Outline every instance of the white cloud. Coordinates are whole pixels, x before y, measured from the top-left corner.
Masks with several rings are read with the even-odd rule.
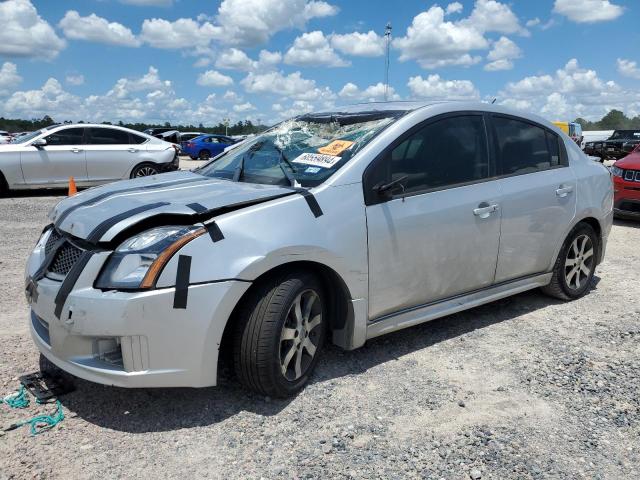
[[[508,34],[515,33],[528,36],[528,31],[521,26],[517,17],[507,5],[494,0],[477,0],[469,17],[456,21],[445,20],[446,11],[436,5],[414,17],[412,23],[407,29],[405,36],[397,38],[393,41],[393,46],[401,51],[400,61],[415,60],[425,69],[430,69],[451,66],[471,66],[481,61],[481,57],[473,52],[489,49],[490,43],[485,34],[491,32],[496,32]]]
[[[438,6],[433,6],[428,10],[417,15],[407,29],[405,37],[396,38],[393,42],[393,46],[401,51],[400,61],[415,60],[424,68],[434,68],[452,65],[461,65],[468,66],[479,62],[481,58],[477,56],[473,57],[468,52],[488,48],[488,42],[478,30],[471,26],[457,22],[444,21],[444,10]]]
[[[634,114],[640,107],[640,90],[624,89],[613,81],[600,78],[595,70],[582,68],[576,59],[571,59],[564,67],[559,69],[552,75],[548,74],[526,77],[516,82],[509,82],[498,95],[500,103],[518,108],[535,111],[551,119],[563,118],[572,119],[578,116],[591,119],[598,119],[610,110],[614,108]]]
[[[85,81],[85,79],[83,75],[79,74],[77,75],[67,75],[65,79],[66,83],[72,85],[76,86],[83,85]]]
[[[173,0],[119,0],[120,3],[138,6],[150,6],[167,7],[172,5]]]
[[[172,85],[170,81],[161,79],[158,71],[155,67],[150,66],[147,73],[141,77],[137,78],[123,78],[119,79],[107,95],[110,96],[121,99],[128,98],[130,94],[134,92],[147,91],[165,92],[170,91]]]
[[[350,64],[342,59],[332,48],[328,40],[321,31],[312,31],[314,32],[305,33],[295,39],[292,46],[286,53],[284,57],[284,63],[292,65],[307,66],[315,66],[344,67]]]
[[[228,86],[233,84],[233,79],[214,70],[209,70],[198,75],[197,83],[198,85],[212,87]]]
[[[223,0],[218,10],[217,21],[222,31],[219,40],[225,43],[238,46],[254,46],[266,43],[272,35],[280,31],[291,28],[302,28],[309,19],[331,16],[337,14],[338,8],[323,1],[293,0]]]
[[[249,102],[248,102],[241,104],[237,104],[233,106],[233,110],[236,112],[240,113],[241,112],[245,112],[249,111],[256,110],[256,107]]]
[[[201,68],[206,67],[210,65],[212,61],[209,57],[203,57],[199,59],[192,65],[196,68]]]
[[[208,52],[211,41],[220,35],[220,28],[206,21],[202,23],[189,18],[181,18],[172,22],[164,19],[155,18],[144,20],[140,37],[141,40],[153,47],[164,49],[186,49],[195,48],[198,52]]]
[[[493,46],[487,57],[490,62],[483,67],[487,71],[508,70],[513,68],[513,60],[522,57],[522,50],[511,40],[503,35],[498,41],[494,42]]]
[[[369,86],[363,90],[361,90],[353,83],[346,83],[338,94],[342,98],[356,100],[369,101],[371,102],[384,100],[385,85],[380,82],[374,85]],[[399,100],[400,96],[395,91],[393,87],[389,87],[387,97],[388,100]]]
[[[445,10],[445,14],[448,15],[461,12],[463,10],[463,6],[461,3],[457,2],[453,2],[453,3],[448,4]]]
[[[243,100],[242,96],[238,95],[235,91],[229,90],[228,90],[224,93],[223,98],[223,100],[229,102],[235,103],[240,102]]]
[[[258,67],[261,68],[269,68],[274,66],[282,62],[282,55],[280,52],[276,51],[261,50],[259,54]]]
[[[335,98],[335,94],[327,87],[317,87],[314,80],[306,79],[302,77],[300,72],[297,71],[285,76],[282,72],[254,73],[250,73],[241,82],[247,92],[257,94],[273,94],[282,97],[287,97],[299,100],[313,101],[316,100],[331,100]]]
[[[119,23],[115,22],[109,22],[105,19],[93,14],[82,18],[76,10],[69,10],[59,23],[60,28],[62,29],[66,37],[75,40],[83,40],[114,45],[133,47],[140,47],[140,42],[135,36],[130,29]]]
[[[68,93],[63,90],[61,84],[54,78],[49,78],[41,88],[36,90],[20,91],[15,92],[6,100],[3,111],[7,114],[15,117],[24,118],[28,118],[41,117],[45,115],[50,115],[61,120],[76,119],[79,115],[83,115],[84,111],[81,98]]]
[[[55,58],[66,45],[65,41],[57,36],[53,28],[39,16],[36,9],[29,0],[7,0],[0,3],[0,55],[12,57],[30,57],[50,59]]]
[[[257,64],[243,51],[236,48],[230,48],[220,53],[217,57],[215,64],[216,68],[230,69],[234,70],[249,71],[253,70]]]
[[[385,49],[384,37],[377,34],[372,30],[365,33],[355,32],[347,34],[332,34],[330,37],[331,45],[337,50],[345,54],[354,56],[371,57],[384,55]]]
[[[421,76],[410,77],[407,84],[414,98],[433,100],[439,99],[454,100],[472,100],[479,99],[479,92],[471,81],[465,80],[444,80],[437,73],[424,78]]]
[[[614,4],[609,0],[555,0],[553,11],[558,14],[566,16],[569,20],[579,23],[591,23],[614,20],[622,15],[624,9],[621,6]]]
[[[541,22],[541,20],[537,17],[532,19],[531,19],[526,22],[526,27],[531,27],[539,25]]]
[[[640,69],[637,65],[637,62],[625,59],[617,58],[617,69],[620,74],[626,77],[637,79],[640,79]]]
[[[495,0],[476,0],[474,8],[469,18],[461,21],[475,28],[481,32],[496,32],[506,34],[512,34],[516,33],[528,36],[528,32],[520,25],[519,20],[508,5]]]
[[[18,74],[17,67],[14,63],[9,62],[5,62],[0,69],[0,96],[6,96],[18,86],[22,81],[22,77]]]

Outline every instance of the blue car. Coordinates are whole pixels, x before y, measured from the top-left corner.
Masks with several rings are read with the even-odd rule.
[[[235,143],[235,141],[228,137],[220,135],[206,134],[181,143],[181,149],[184,154],[188,155],[192,159],[208,160],[223,152],[225,148]]]

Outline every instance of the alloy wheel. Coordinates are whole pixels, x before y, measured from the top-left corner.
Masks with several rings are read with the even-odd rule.
[[[143,177],[147,176],[154,175],[158,172],[157,171],[154,167],[148,166],[143,166],[138,169],[135,174],[135,177]]]
[[[567,286],[573,290],[578,290],[583,286],[585,282],[589,280],[593,271],[594,261],[594,253],[593,242],[589,236],[584,234],[575,238],[568,249],[565,264],[565,278]]]
[[[320,341],[320,333],[321,329],[317,328],[322,322],[322,307],[320,297],[314,290],[308,289],[300,293],[295,299],[289,309],[281,332],[279,352],[281,371],[284,377],[289,381],[296,381],[305,374],[311,364]]]

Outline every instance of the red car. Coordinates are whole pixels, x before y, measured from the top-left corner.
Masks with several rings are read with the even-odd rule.
[[[630,154],[616,162],[611,168],[614,184],[614,215],[621,217],[636,218],[640,219],[640,143]]]

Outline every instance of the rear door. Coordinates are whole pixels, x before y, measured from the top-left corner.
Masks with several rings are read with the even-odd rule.
[[[496,181],[492,179],[483,114],[465,113],[449,115],[428,121],[402,137],[369,167],[364,178],[369,256],[369,319],[374,320],[386,315],[490,286],[494,281],[500,230],[499,189]],[[395,180],[399,182],[392,196],[379,196],[375,187]]]
[[[576,213],[576,179],[569,165],[563,140],[554,132],[541,125],[516,117],[495,114],[491,116],[491,129],[498,160],[499,185],[502,193],[502,219],[499,254],[495,282],[501,282],[549,271],[568,227]]]
[[[76,181],[83,182],[87,180],[87,175],[84,139],[85,128],[80,127],[70,127],[61,129],[45,137],[47,144],[41,147],[26,146],[20,155],[22,169],[26,184],[49,186],[64,186],[68,184],[69,178],[73,176]]]
[[[87,172],[89,181],[99,183],[111,181],[128,177],[131,168],[137,163],[144,148],[137,144],[133,144],[128,131],[105,127],[89,127],[88,130],[86,150],[87,154]],[[135,137],[145,139],[136,135]]]

